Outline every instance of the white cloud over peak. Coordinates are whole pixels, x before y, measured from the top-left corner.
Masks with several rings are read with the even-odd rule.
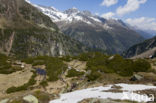
[[[123,16],[123,15],[137,10],[140,6],[142,4],[146,3],[147,0],[127,0],[127,1],[126,5],[122,6],[121,5],[118,9],[117,7],[116,13],[121,16]]]
[[[103,6],[107,6],[108,7],[116,4],[117,2],[118,4],[118,0],[102,0],[104,1],[100,4]]]
[[[140,18],[136,18],[132,19],[131,18],[127,19],[126,20],[127,23],[133,26],[137,26],[139,29],[146,30],[152,30],[156,31],[156,18],[155,18],[141,17]]]
[[[113,18],[114,15],[116,15],[112,12],[107,12],[109,13],[102,14],[101,17],[108,19]]]

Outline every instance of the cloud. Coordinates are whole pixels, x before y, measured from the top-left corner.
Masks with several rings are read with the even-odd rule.
[[[117,2],[118,4],[118,0],[102,0],[104,1],[100,4],[103,6],[107,6],[108,7],[116,4]]]
[[[106,19],[113,18],[114,15],[116,15],[112,12],[107,12],[109,13],[102,14],[101,17],[106,18]]]
[[[128,0],[126,4],[127,5],[121,6],[118,8],[117,7],[116,13],[121,16],[123,16],[123,15],[137,10],[140,6],[142,4],[146,3],[147,0]]]
[[[156,31],[156,18],[155,18],[141,17],[140,18],[136,18],[132,19],[131,18],[127,19],[126,20],[127,23],[133,26],[137,26],[139,29],[146,30],[152,30]]]

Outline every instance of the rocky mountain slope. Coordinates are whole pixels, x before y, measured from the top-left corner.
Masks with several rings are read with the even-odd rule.
[[[149,58],[147,57],[155,55],[156,51],[156,37],[153,37],[153,38],[146,40],[143,42],[135,45],[131,47],[126,51],[123,53],[123,56],[129,58],[131,57],[136,58]]]
[[[46,7],[42,6],[34,5],[36,7],[45,14],[49,16],[58,26],[61,30],[61,31],[75,39],[79,41],[85,45],[91,48],[98,49],[105,51],[107,51],[110,53],[120,53],[127,49],[131,46],[143,40],[145,39],[139,34],[139,33],[132,29],[123,22],[121,20],[109,19],[105,19],[98,16],[93,15],[88,11],[79,11],[78,9],[74,8],[61,12],[58,10],[52,7]]]
[[[0,0],[0,52],[9,55],[15,55],[18,57],[25,57],[30,56],[45,55],[52,56],[76,54],[83,51],[84,50],[80,43],[72,39],[60,32],[56,24],[52,22],[50,18],[41,12],[30,4],[23,0]]]

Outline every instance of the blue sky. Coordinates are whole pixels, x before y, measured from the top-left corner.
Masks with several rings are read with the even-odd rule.
[[[67,10],[68,9],[74,7],[78,8],[80,11],[85,10],[91,11],[93,14],[97,14],[97,12],[99,16],[107,17],[108,18],[112,17],[121,19],[135,26],[140,25],[145,23],[147,24],[143,27],[140,28],[147,28],[151,29],[150,24],[152,24],[152,30],[156,30],[156,11],[155,13],[156,7],[156,0],[30,0],[32,3],[47,6],[52,6],[56,8],[61,11]],[[139,21],[140,19],[140,23],[135,21]]]

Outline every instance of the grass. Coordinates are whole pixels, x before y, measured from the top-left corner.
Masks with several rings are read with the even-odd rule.
[[[8,88],[6,92],[9,94],[10,93],[19,92],[17,91],[27,90],[28,88],[36,83],[35,79],[36,75],[34,72],[31,78],[28,83],[27,83],[23,85],[18,87],[13,87],[15,86]]]

